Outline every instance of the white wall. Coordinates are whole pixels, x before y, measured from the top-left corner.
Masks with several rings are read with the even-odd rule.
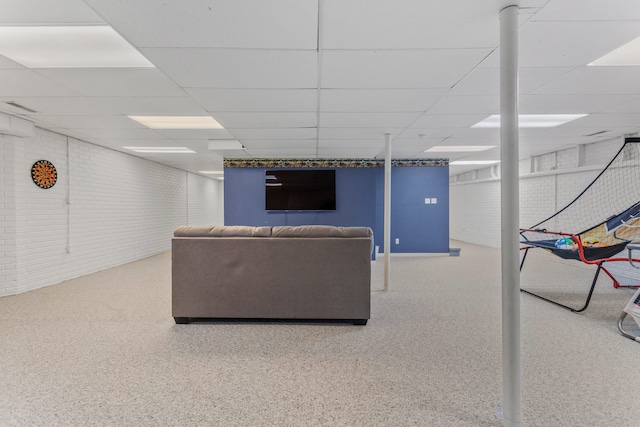
[[[0,296],[20,293],[153,255],[170,249],[170,240],[173,230],[179,225],[223,225],[221,182],[37,128],[34,138],[1,137],[0,141],[3,193],[0,215],[3,235],[0,241]],[[45,190],[35,186],[30,177],[31,164],[40,159],[50,160],[57,167],[58,181],[53,188]]]
[[[8,136],[0,135],[0,164],[3,166],[0,169],[0,296],[10,293],[14,293],[17,286],[16,255],[15,205],[14,166],[14,145]]]
[[[570,202],[595,178],[622,146],[624,140],[620,138],[551,153],[520,161],[520,223],[522,227],[530,227],[553,214]],[[491,174],[489,168],[450,177],[450,233],[451,239],[493,247],[500,247],[500,189],[499,168]]]

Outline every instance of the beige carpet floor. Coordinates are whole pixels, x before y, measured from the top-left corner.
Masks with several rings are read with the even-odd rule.
[[[373,261],[372,317],[367,326],[312,323],[227,323],[201,322],[176,326],[170,312],[170,253],[166,253],[25,294],[0,298],[0,426],[489,426],[500,426],[495,414],[501,399],[501,311],[499,250],[451,242],[462,249],[459,257],[393,255],[391,291],[382,293],[383,261]],[[601,277],[590,308],[583,314],[575,314],[522,294],[523,420],[527,426],[639,426],[640,414],[636,390],[640,380],[640,344],[620,336],[615,322],[633,291],[612,289],[607,277]],[[588,288],[593,269],[560,263],[548,258],[532,256],[522,276],[523,287],[538,287],[569,303],[578,302]]]

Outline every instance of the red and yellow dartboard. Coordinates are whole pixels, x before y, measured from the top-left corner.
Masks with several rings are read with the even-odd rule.
[[[31,175],[33,180],[35,184],[41,188],[46,189],[53,187],[57,181],[57,172],[55,166],[50,162],[46,160],[39,160],[32,165],[31,171]]]

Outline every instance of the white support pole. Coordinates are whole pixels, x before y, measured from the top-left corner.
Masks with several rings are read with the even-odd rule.
[[[384,179],[384,282],[383,291],[389,291],[390,274],[391,232],[391,133],[385,133],[385,156]]]
[[[503,345],[502,349],[503,381],[503,424],[508,427],[521,426],[522,420],[521,397],[521,354],[520,331],[520,288],[519,265],[519,160],[518,146],[519,142],[518,123],[518,6],[512,5],[500,10],[500,74],[501,160],[501,209],[502,225],[501,248],[502,272],[502,333]]]

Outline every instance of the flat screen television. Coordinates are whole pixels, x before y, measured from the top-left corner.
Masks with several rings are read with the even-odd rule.
[[[265,190],[266,210],[279,211],[313,211],[336,210],[335,170],[267,170],[265,177]]]

